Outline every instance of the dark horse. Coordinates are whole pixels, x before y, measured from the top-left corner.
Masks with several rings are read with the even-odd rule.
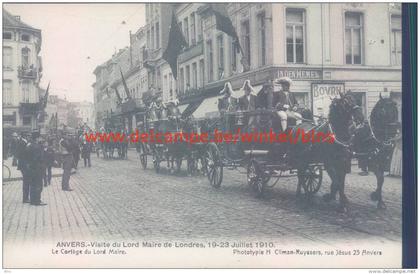
[[[339,98],[334,98],[331,103],[329,111],[328,120],[323,122],[315,128],[317,133],[331,134],[335,137],[316,143],[310,144],[310,147],[305,149],[303,153],[304,157],[299,157],[299,164],[298,173],[304,172],[310,163],[323,163],[326,170],[332,181],[330,189],[330,193],[324,195],[324,200],[329,201],[335,199],[337,192],[339,193],[340,211],[347,212],[347,205],[348,201],[344,191],[345,187],[345,180],[346,174],[350,172],[351,166],[351,144],[355,133],[355,129],[358,125],[363,124],[364,116],[360,107],[355,102],[354,97],[349,93],[341,94]],[[300,194],[300,190],[302,185],[302,178],[298,177],[298,183],[297,194]]]
[[[385,209],[385,204],[382,198],[382,188],[384,181],[384,172],[389,170],[391,156],[395,145],[395,141],[400,137],[398,133],[400,125],[398,121],[398,109],[396,103],[390,98],[383,98],[380,94],[380,99],[373,108],[370,117],[370,124],[366,122],[363,126],[358,129],[355,135],[353,146],[353,150],[356,156],[359,160],[365,160],[368,165],[368,169],[374,173],[377,179],[377,187],[375,191],[371,193],[371,199],[378,202],[376,206],[380,209]]]

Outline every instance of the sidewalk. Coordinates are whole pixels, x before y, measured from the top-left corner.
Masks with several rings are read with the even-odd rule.
[[[4,177],[8,175],[3,174],[3,182],[14,181],[22,180],[22,175],[20,171],[19,170],[18,171],[16,166],[12,166],[12,157],[9,157],[9,159],[3,161],[3,165],[4,163],[10,170],[10,178],[6,178]],[[52,176],[54,177],[58,177],[62,176],[63,171],[62,168],[54,168],[53,166],[52,171]]]

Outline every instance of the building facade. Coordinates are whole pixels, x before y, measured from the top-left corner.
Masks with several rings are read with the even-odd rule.
[[[217,114],[217,98],[225,82],[230,81],[237,97],[241,95],[240,89],[245,80],[250,80],[257,93],[268,80],[284,76],[290,77],[293,81],[291,89],[298,101],[300,106],[309,108],[317,115],[327,115],[330,98],[338,95],[339,91],[351,91],[367,116],[381,95],[391,97],[401,105],[401,5],[397,3],[234,3],[226,4],[227,11],[240,40],[243,55],[235,50],[232,38],[216,29],[216,19],[208,3],[183,3],[179,4],[151,3],[146,5],[146,24],[143,28],[144,37],[142,66],[137,73],[148,77],[142,93],[153,91],[161,92],[164,101],[179,100],[181,112],[190,103],[203,101],[193,115],[198,118]],[[166,49],[172,11],[174,12],[188,45],[178,57],[178,76],[175,80],[170,67],[162,58],[162,52]],[[245,59],[250,68],[245,70],[240,59]],[[96,80],[95,89],[101,81]],[[121,63],[130,58],[121,58]],[[131,73],[126,72],[128,80]],[[129,49],[136,51],[133,45]]]
[[[74,102],[72,103],[76,112],[77,112],[79,117],[80,117],[81,123],[82,125],[86,125],[90,128],[95,128],[95,124],[94,126],[95,120],[93,103],[87,101],[83,101],[81,102]]]
[[[39,86],[40,80],[42,76],[42,61],[39,55],[41,48],[41,30],[32,27],[21,21],[20,16],[15,16],[3,9],[3,109],[3,127],[16,127],[30,129],[34,129],[39,127],[39,114],[42,109],[42,105],[40,102],[41,92]]]

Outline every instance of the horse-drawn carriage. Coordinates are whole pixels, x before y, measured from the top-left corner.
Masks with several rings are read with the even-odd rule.
[[[307,194],[314,194],[319,190],[322,182],[323,169],[322,164],[313,160],[306,154],[310,148],[305,144],[294,146],[286,142],[270,141],[270,134],[276,138],[279,135],[272,130],[276,128],[273,122],[276,118],[276,110],[272,109],[258,109],[251,111],[246,111],[224,112],[219,119],[209,131],[232,132],[233,141],[227,142],[225,140],[208,143],[206,157],[207,175],[211,185],[216,188],[220,187],[223,180],[223,168],[236,169],[241,167],[246,169],[248,183],[258,196],[262,195],[264,191],[267,187],[272,187],[278,182],[281,177],[298,175],[299,183]],[[305,122],[297,127],[293,126],[288,129],[293,133],[298,128],[311,130],[315,128],[313,121],[305,120]],[[251,129],[247,126],[249,119],[255,119],[257,126]],[[271,184],[269,183],[272,178],[274,182]],[[219,138],[214,135],[214,139]]]
[[[173,172],[180,173],[182,163],[185,159],[187,162],[187,170],[188,174],[193,174],[197,168],[197,161],[196,159],[199,154],[197,151],[198,146],[187,142],[183,139],[182,132],[190,134],[196,128],[194,123],[197,122],[187,116],[183,116],[177,107],[176,102],[170,102],[166,104],[152,103],[145,112],[137,113],[140,121],[137,125],[138,134],[146,133],[149,137],[146,142],[140,139],[137,145],[137,149],[142,167],[146,170],[148,156],[152,157],[153,166],[156,172],[159,173],[161,162],[167,162],[167,168]],[[167,134],[171,134],[171,138],[166,138]]]

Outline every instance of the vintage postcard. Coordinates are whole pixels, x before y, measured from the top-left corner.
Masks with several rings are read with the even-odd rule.
[[[412,187],[412,195],[416,191],[415,182],[404,179],[403,166],[404,133],[415,125],[405,123],[402,106],[413,91],[404,87],[404,51],[411,49],[403,40],[406,4],[389,2],[365,3],[294,2],[176,3],[50,3],[3,3],[3,79],[2,83],[3,153],[3,268],[388,268],[403,268],[411,264],[404,264],[407,222],[405,187]],[[414,157],[406,153],[404,160]]]

